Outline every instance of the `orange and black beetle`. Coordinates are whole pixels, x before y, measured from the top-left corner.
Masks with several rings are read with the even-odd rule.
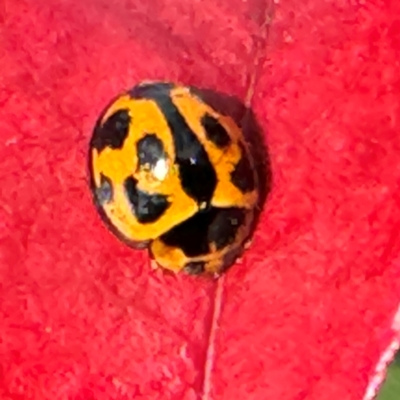
[[[136,248],[149,247],[151,256],[159,266],[175,272],[184,271],[193,275],[205,272],[219,273],[231,266],[242,252],[249,235],[259,197],[258,180],[256,169],[247,144],[241,131],[232,118],[219,113],[190,88],[163,82],[148,82],[139,85],[117,97],[108,106],[98,120],[90,142],[90,170],[91,188],[96,206],[112,232],[125,242]]]

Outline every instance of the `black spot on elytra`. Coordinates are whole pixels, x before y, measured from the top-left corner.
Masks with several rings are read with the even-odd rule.
[[[129,127],[131,120],[128,110],[119,110],[113,114],[102,124],[98,123],[95,128],[93,136],[91,142],[91,146],[101,152],[104,148],[108,147],[114,149],[119,149],[123,147],[124,142],[128,135],[129,131]]]
[[[150,83],[145,83],[138,85],[133,88],[128,92],[131,98],[136,99],[154,99],[160,96],[169,96],[170,92],[176,86],[172,83],[168,82],[148,82]]]
[[[137,187],[137,180],[132,177],[128,177],[125,182],[125,189],[129,200],[132,205],[134,214],[139,222],[145,224],[155,222],[163,215],[170,205],[166,196],[158,194],[151,195],[139,190]]]
[[[179,166],[179,170],[182,187],[187,194],[198,202],[199,204],[205,202],[209,204],[215,189],[217,180],[216,174],[205,150],[195,134],[193,133],[183,117],[170,98],[166,96],[156,100],[167,119],[167,121],[172,133],[176,154],[176,161]]]
[[[163,158],[166,158],[166,155],[162,141],[154,134],[147,134],[137,142],[137,153],[139,161],[139,165],[143,166],[147,164],[151,167],[153,167],[156,165],[157,161]]]
[[[100,178],[100,186],[95,189],[95,194],[97,203],[101,206],[102,205],[108,203],[112,201],[113,195],[113,188],[111,180],[107,177],[101,173]]]
[[[201,122],[206,132],[206,135],[209,140],[214,143],[217,147],[222,148],[226,147],[231,141],[231,139],[224,127],[221,125],[217,119],[207,114],[202,117]]]
[[[250,163],[247,152],[243,146],[239,146],[241,147],[241,158],[240,160],[231,174],[231,180],[234,185],[244,193],[250,192],[255,189],[255,185],[254,172]]]
[[[218,211],[215,207],[203,213],[198,213],[175,227],[160,237],[161,240],[168,246],[180,248],[187,257],[194,257],[210,253],[209,252],[209,244],[207,236],[208,229]]]
[[[185,119],[179,111],[171,99],[170,94],[171,84],[162,84],[138,86],[131,91],[131,95],[135,98],[144,98],[154,100],[164,115],[171,131],[174,143],[176,154],[176,162],[179,167],[179,171],[182,187],[188,196],[192,198],[199,204],[204,202],[209,204],[213,195],[216,186],[217,178],[213,167],[205,150],[195,134],[190,128]]]
[[[238,229],[244,220],[245,214],[241,209],[234,208],[226,209],[221,209],[213,207],[206,211],[196,214],[192,217],[171,229],[160,238],[165,244],[171,247],[176,247],[181,249],[187,257],[195,257],[208,254],[210,250],[210,244],[213,243],[220,249],[234,241]]]
[[[257,178],[257,188],[259,192],[258,210],[255,218],[257,222],[261,212],[271,190],[273,178],[267,141],[268,132],[260,126],[254,113],[251,107],[247,107],[241,100],[234,96],[219,92],[210,89],[197,87],[190,87],[191,93],[201,99],[205,103],[209,105],[219,113],[228,116],[234,120],[241,130],[248,145],[251,156],[254,161],[254,167]]]
[[[245,221],[245,210],[238,208],[228,208],[219,210],[208,229],[208,242],[216,244],[215,245],[218,251],[219,250],[233,243],[237,235],[238,230]]]
[[[198,261],[200,262],[190,262],[185,265],[184,270],[187,274],[192,275],[197,275],[202,274],[205,270],[205,262]]]

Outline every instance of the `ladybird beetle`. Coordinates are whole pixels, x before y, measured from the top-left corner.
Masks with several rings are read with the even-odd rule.
[[[114,98],[97,120],[90,142],[89,161],[90,184],[94,202],[102,218],[113,233],[127,244],[135,248],[149,248],[150,256],[158,266],[176,273],[182,271],[190,274],[211,273],[218,274],[230,267],[242,253],[249,236],[259,198],[258,175],[247,143],[241,130],[231,117],[218,112],[194,90],[188,87],[166,82],[144,82]]]

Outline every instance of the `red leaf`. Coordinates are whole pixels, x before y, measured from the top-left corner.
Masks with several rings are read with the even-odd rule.
[[[362,399],[381,355],[399,335],[392,323],[400,298],[399,249],[400,200],[398,192],[400,175],[399,106],[399,5],[395,2],[288,0],[274,3],[266,0],[146,0],[88,0],[80,3],[69,0],[5,0],[0,7],[0,78],[1,132],[0,281],[0,393],[2,399],[131,399],[234,400],[250,399],[311,400]],[[268,142],[273,176],[272,190],[250,248],[241,262],[217,282],[182,276],[170,277],[151,270],[146,253],[128,249],[105,229],[92,206],[87,185],[86,160],[87,144],[96,118],[110,98],[143,79],[168,79],[232,94],[251,105]]]

